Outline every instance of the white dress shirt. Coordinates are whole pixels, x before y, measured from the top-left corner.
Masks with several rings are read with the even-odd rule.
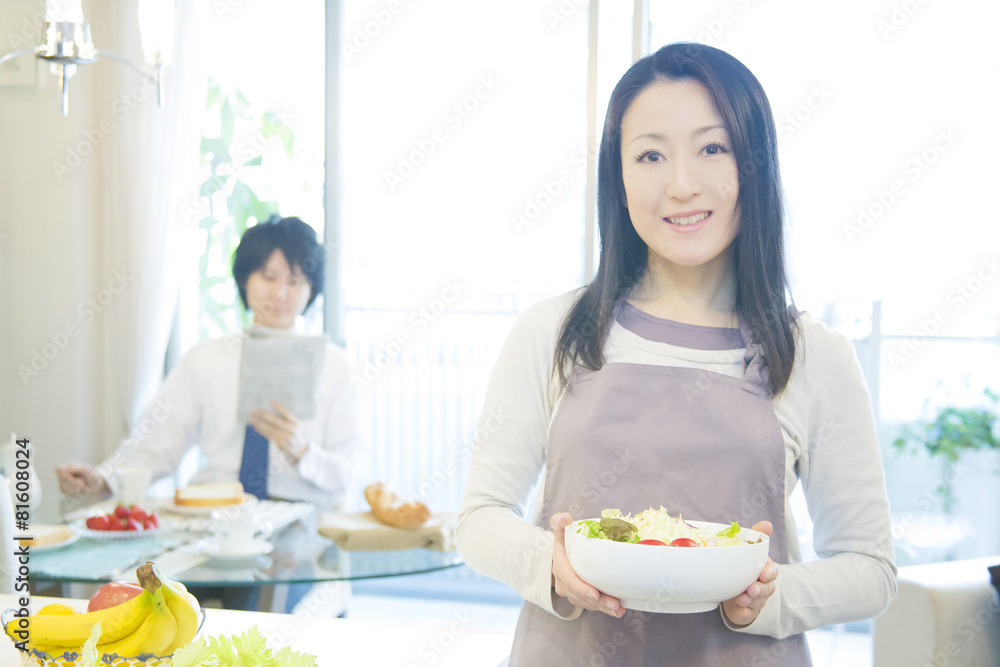
[[[237,421],[237,397],[242,338],[237,335],[200,342],[190,350],[170,374],[156,397],[128,436],[108,459],[97,467],[114,490],[113,470],[120,466],[149,467],[154,480],[175,473],[185,452],[194,445],[199,445],[205,465],[190,479],[192,484],[239,480],[246,423]],[[343,350],[328,342],[318,391],[317,412],[314,418],[300,421],[300,432],[310,446],[298,463],[291,463],[273,441],[269,445],[268,493],[273,497],[312,502],[322,510],[336,508],[342,504],[353,482],[362,478],[366,444],[358,426],[357,393],[351,383],[352,365]]]

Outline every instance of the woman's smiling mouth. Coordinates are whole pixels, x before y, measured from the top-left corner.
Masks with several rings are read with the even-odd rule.
[[[692,225],[700,222],[706,219],[711,215],[711,211],[700,211],[702,212],[687,213],[677,216],[665,217],[664,220],[673,225],[682,227]]]

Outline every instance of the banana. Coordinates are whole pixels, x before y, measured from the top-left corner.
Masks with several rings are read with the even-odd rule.
[[[53,603],[43,607],[35,614],[40,615],[64,615],[77,614],[79,612],[65,604],[57,603]],[[60,656],[65,652],[69,650],[74,650],[75,648],[40,645],[28,642],[27,647],[47,654],[52,657]]]
[[[177,630],[174,640],[166,649],[166,655],[171,655],[177,649],[186,645],[194,639],[200,623],[200,605],[198,601],[186,588],[182,583],[168,579],[159,572],[154,564],[153,571],[159,580],[164,590],[164,597],[168,607],[173,614],[177,622]]]
[[[28,641],[37,646],[75,648],[81,647],[90,637],[94,624],[98,622],[102,624],[102,639],[108,642],[116,641],[133,633],[153,611],[153,597],[148,591],[144,592],[122,604],[93,612],[70,614],[37,614],[27,617],[28,627]],[[19,619],[14,619],[7,624],[7,633],[18,630]]]
[[[144,654],[152,654],[156,656],[166,656],[166,650],[172,643],[176,634],[177,623],[164,598],[164,587],[157,582],[156,589],[152,596],[154,608],[135,632],[117,641],[109,643],[98,643],[97,648],[99,654],[110,654],[125,658],[135,657]]]

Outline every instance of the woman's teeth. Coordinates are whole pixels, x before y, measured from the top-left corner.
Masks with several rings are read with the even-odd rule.
[[[684,226],[693,224],[702,221],[710,215],[710,212],[699,213],[699,214],[687,217],[682,217],[666,218],[669,223],[680,226]]]

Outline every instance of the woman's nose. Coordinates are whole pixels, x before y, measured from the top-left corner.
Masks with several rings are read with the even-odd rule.
[[[700,180],[691,163],[682,158],[671,161],[667,176],[667,194],[673,199],[682,201],[687,200],[701,192]]]

